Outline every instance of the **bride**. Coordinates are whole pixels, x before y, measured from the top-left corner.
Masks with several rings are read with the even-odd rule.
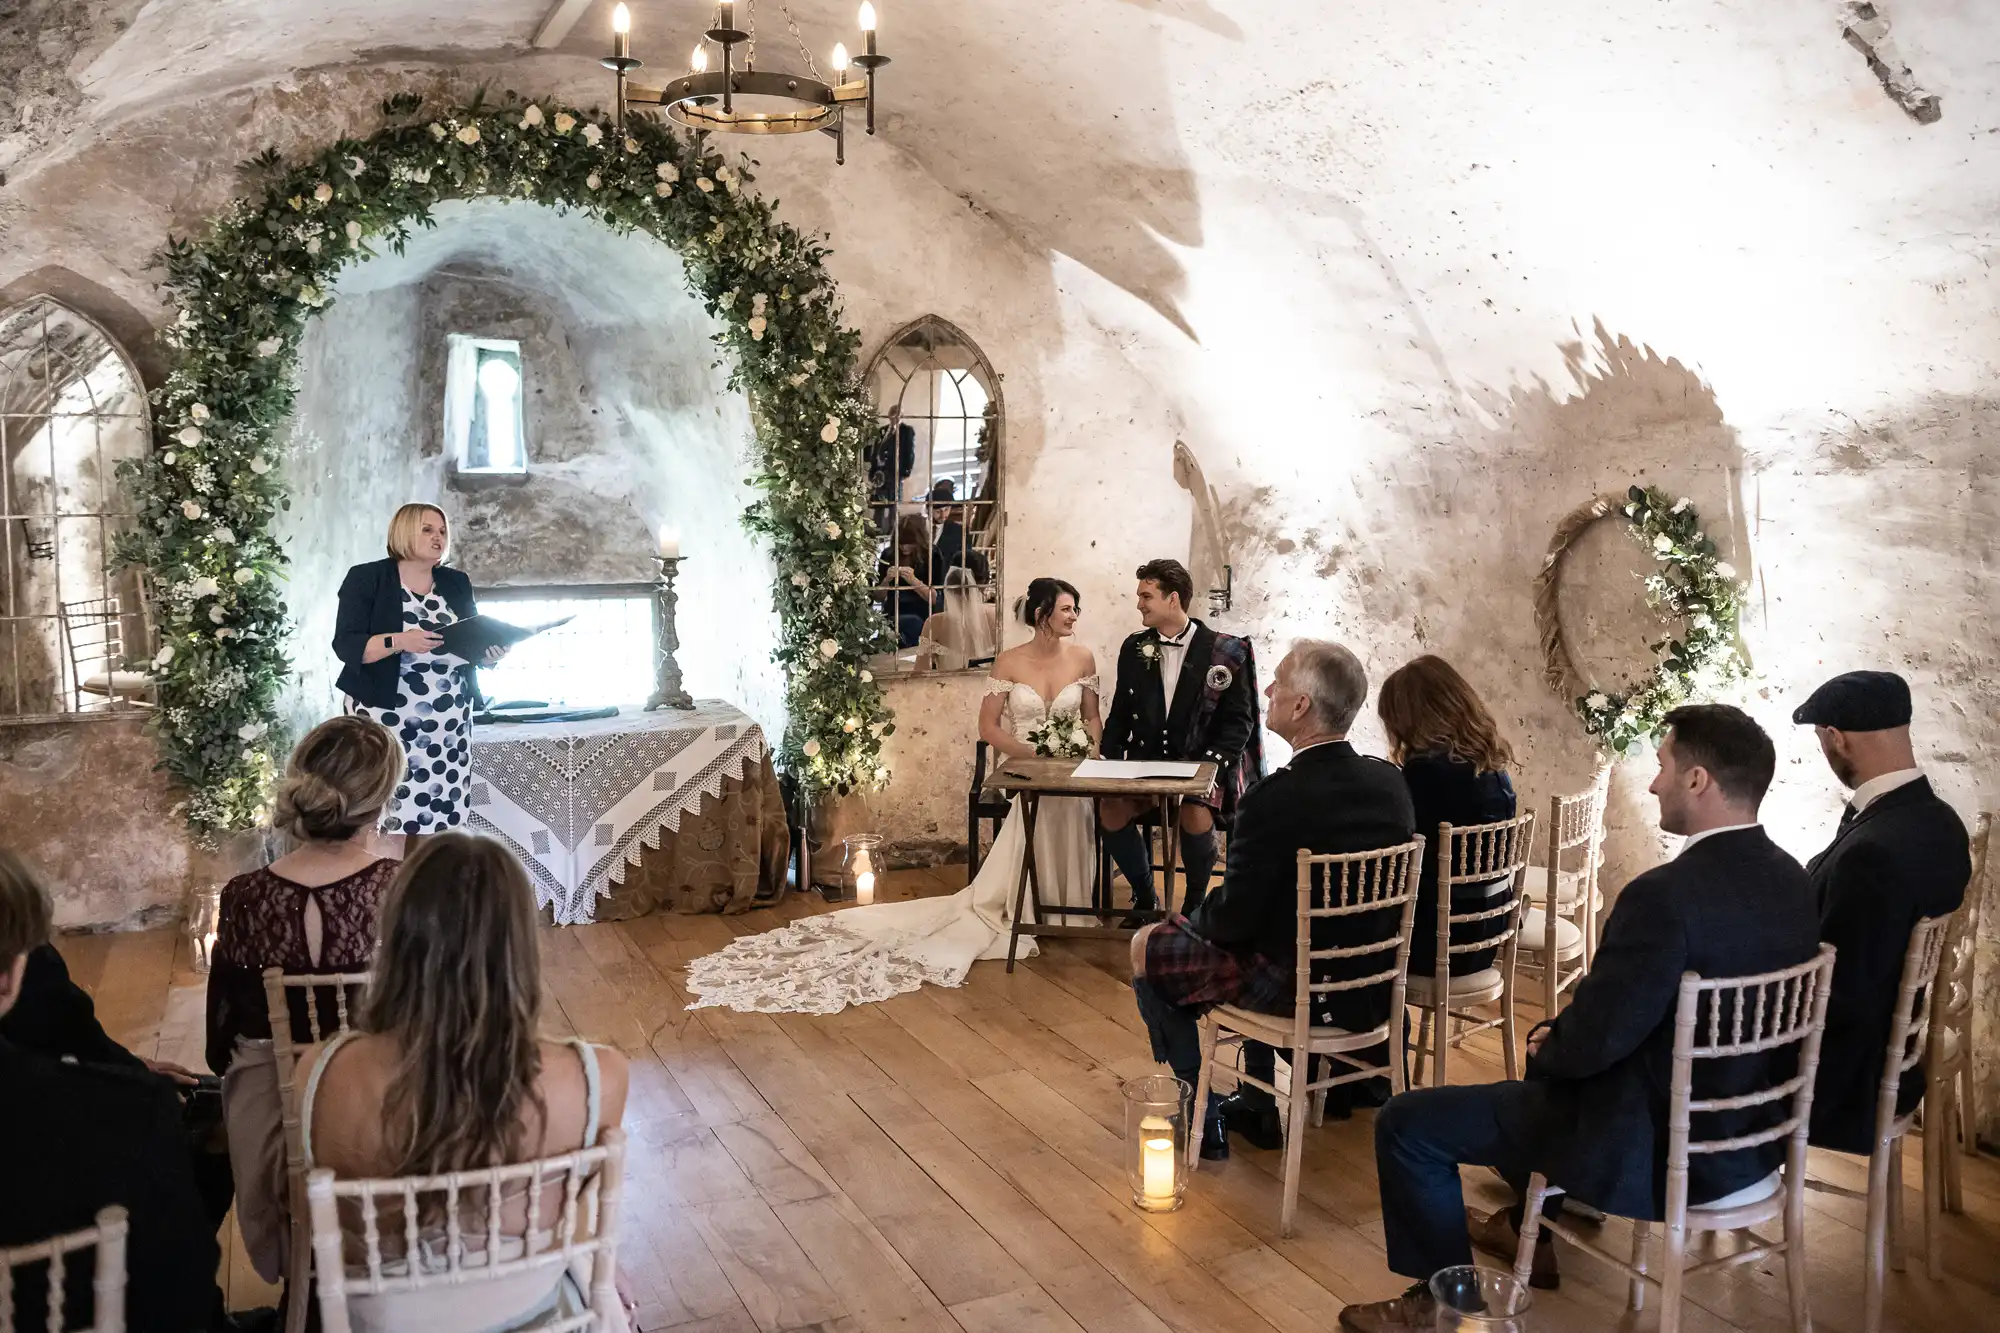
[[[724,1006],[743,1012],[835,1013],[850,1004],[878,1001],[930,984],[957,987],[975,960],[1005,958],[1024,849],[1024,821],[1018,797],[973,882],[954,895],[859,907],[821,915],[738,941],[689,965],[686,984],[697,1000],[689,1007]],[[1079,593],[1063,579],[1037,578],[1016,609],[1035,634],[1031,640],[996,656],[978,718],[980,737],[1007,758],[1033,757],[1036,748],[1024,736],[1051,716],[1067,713],[1081,719],[1094,749],[1101,735],[1096,664],[1091,650],[1067,641],[1079,617]],[[1090,902],[1095,870],[1093,803],[1086,798],[1045,798],[1038,804],[1036,866],[1044,899],[1077,906]],[[1035,954],[1034,940],[1021,940],[1020,956]]]

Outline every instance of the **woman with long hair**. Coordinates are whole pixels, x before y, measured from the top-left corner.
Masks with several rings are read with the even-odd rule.
[[[383,831],[404,834],[407,853],[420,835],[458,827],[463,821],[470,776],[471,715],[478,693],[475,666],[496,664],[507,650],[495,647],[477,664],[443,653],[443,627],[477,614],[470,579],[444,562],[450,550],[450,524],[443,511],[432,504],[412,503],[401,506],[388,525],[387,558],[351,566],[341,585],[332,648],[344,666],[335,683],[347,700],[347,711],[383,724],[398,736],[408,756],[408,771],[382,812]]]
[[[691,964],[686,981],[699,1006],[721,1005],[747,1012],[837,1012],[848,1004],[877,1001],[930,984],[958,987],[974,961],[1007,956],[1015,895],[1026,851],[1026,822],[1017,800],[971,884],[952,896],[871,905],[815,916],[768,933],[744,938]],[[1033,636],[995,657],[979,713],[978,736],[1004,760],[1034,757],[1038,748],[1029,735],[1045,728],[1061,734],[1072,757],[1095,752],[1102,734],[1094,653],[1072,641],[1081,602],[1075,586],[1058,578],[1033,579],[1016,611]],[[1094,804],[1088,798],[1048,798],[1040,801],[1035,830],[1035,864],[1043,899],[1077,907],[1090,904],[1095,878]],[[1035,953],[1032,938],[1020,942],[1024,957]]]
[[[884,589],[881,605],[885,614],[897,628],[900,648],[916,646],[925,621],[939,607],[933,583],[933,547],[923,514],[905,514],[897,520],[892,548],[883,553],[876,576],[877,587]]]
[[[526,874],[505,846],[491,840],[454,832],[425,840],[403,865],[384,899],[373,977],[353,1032],[336,1037],[308,1061],[300,1110],[307,1167],[325,1167],[348,1179],[441,1174],[537,1159],[596,1144],[601,1129],[619,1124],[627,1096],[628,1066],[620,1052],[581,1041],[551,1042],[539,1038],[542,990],[533,893]],[[524,1294],[514,1282],[445,1289],[451,1303],[442,1306],[388,1296],[370,1327],[434,1333],[509,1328],[553,1310],[576,1312],[580,1293],[567,1278],[536,1269],[540,1286]],[[528,1212],[525,1195],[509,1200],[501,1229],[518,1237]]]
[[[1507,770],[1514,754],[1479,695],[1458,671],[1440,657],[1428,654],[1407,663],[1383,681],[1376,705],[1390,740],[1392,759],[1402,767],[1414,806],[1416,831],[1428,839],[1411,943],[1409,972],[1414,975],[1435,972],[1438,861],[1435,843],[1441,822],[1460,827],[1510,820],[1516,813],[1516,796]],[[1503,879],[1490,884],[1456,885],[1451,908],[1456,913],[1498,908],[1511,899],[1511,881]],[[1496,949],[1480,949],[1452,955],[1451,975],[1471,974],[1492,966]],[[1481,940],[1504,930],[1504,916],[1453,928],[1452,945]]]

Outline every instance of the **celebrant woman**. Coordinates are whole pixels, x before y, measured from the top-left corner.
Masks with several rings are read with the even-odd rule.
[[[470,779],[471,716],[478,693],[475,666],[497,663],[506,651],[496,646],[477,665],[443,653],[440,628],[477,614],[470,581],[464,573],[442,563],[449,551],[449,522],[441,508],[413,502],[398,508],[388,528],[388,558],[352,566],[340,587],[333,650],[344,666],[335,684],[346,697],[346,711],[373,719],[398,735],[408,756],[407,770],[382,811],[381,831],[404,834],[406,855],[421,835],[459,827],[464,822],[466,789]]]

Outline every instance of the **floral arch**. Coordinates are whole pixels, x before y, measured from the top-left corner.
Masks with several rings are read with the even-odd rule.
[[[159,628],[157,734],[164,768],[188,789],[185,814],[195,833],[209,839],[257,824],[281,755],[277,702],[290,666],[283,586],[289,558],[271,530],[276,512],[289,507],[278,465],[294,400],[297,347],[309,320],[328,304],[337,273],[384,245],[397,250],[439,201],[482,196],[579,211],[621,232],[645,232],[681,254],[690,291],[720,324],[715,340],[731,359],[730,387],[748,393],[755,425],[756,501],[743,520],[772,541],[788,718],[779,758],[812,789],[840,793],[885,782],[880,743],[894,723],[865,659],[891,641],[868,595],[875,552],[867,539],[861,449],[874,414],[857,374],[858,334],[846,328],[820,243],[775,218],[773,206],[746,189],[753,176],[695,138],[643,119],[616,130],[602,114],[507,97],[429,115],[414,94],[385,102],[386,126],[368,138],[334,142],[311,160],[287,164],[272,150],[244,165],[253,185],[196,240],[171,239],[161,257],[177,318],[163,334],[170,374],[155,395],[155,452],[119,467],[137,516],[118,553],[150,574]]]

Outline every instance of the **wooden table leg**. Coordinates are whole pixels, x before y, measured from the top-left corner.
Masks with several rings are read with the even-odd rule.
[[[1023,907],[1032,887],[1037,923],[1043,919],[1036,863],[1035,839],[1039,794],[1031,791],[1021,793],[1021,812],[1025,842],[1021,869],[1017,882],[1006,967],[1006,971],[1011,974],[1015,966],[1019,938],[1022,933]]]
[[[1161,811],[1163,870],[1160,904],[1163,920],[1173,914],[1175,873],[1178,861],[1178,798],[1164,795],[1161,799]]]

